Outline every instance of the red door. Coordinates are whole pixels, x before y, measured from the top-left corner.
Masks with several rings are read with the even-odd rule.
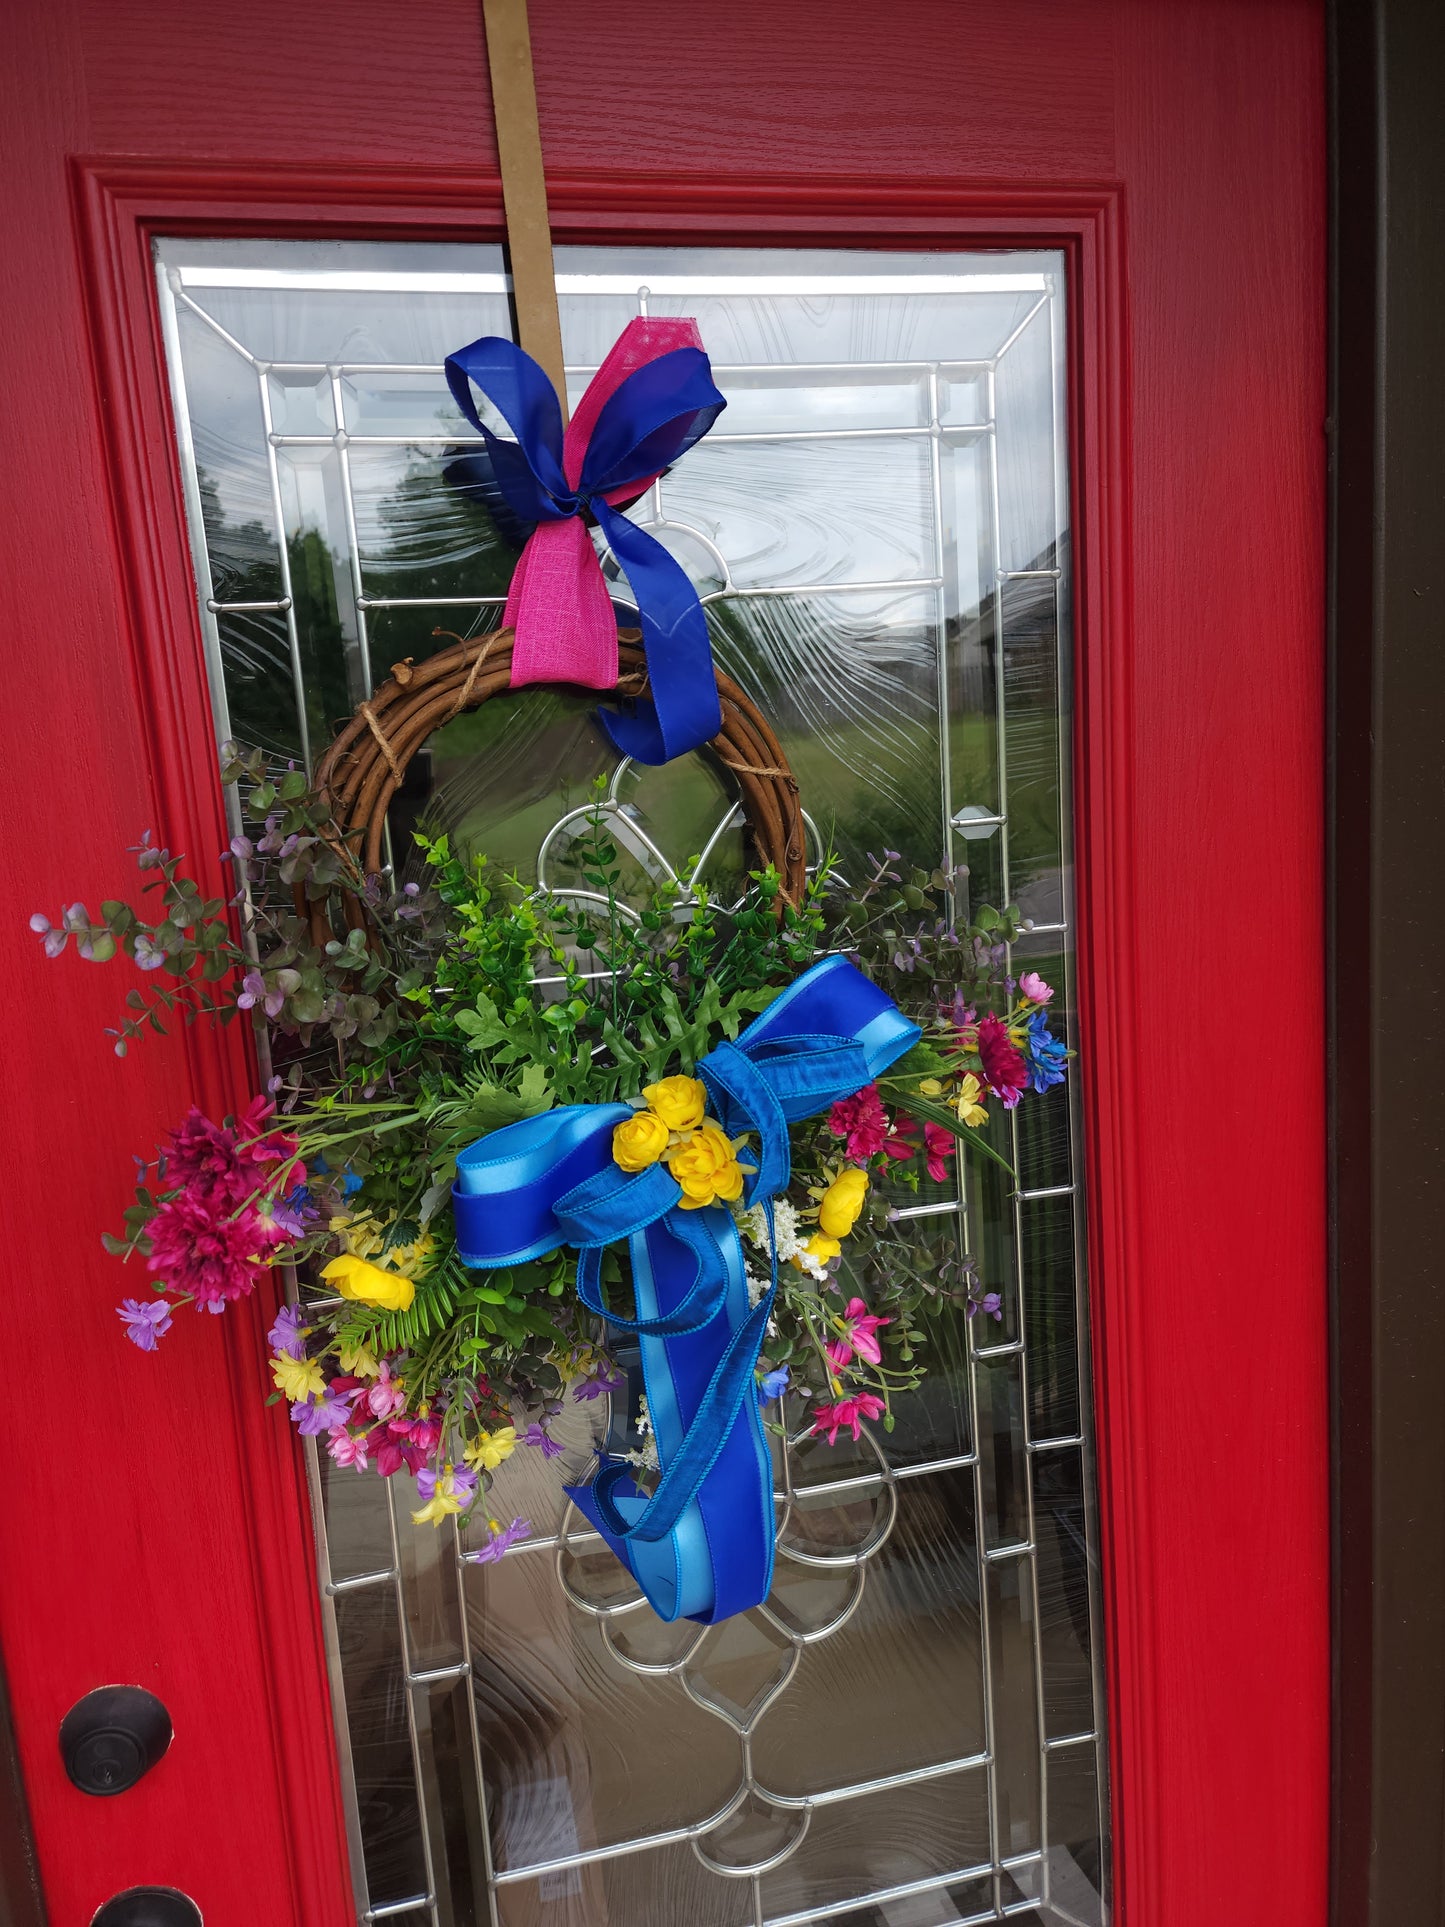
[[[695,9],[644,0],[624,10],[534,7],[536,66],[558,238],[576,242],[939,250],[1057,248],[1066,260],[1078,671],[1075,813],[1116,1918],[1127,1927],[1323,1927],[1327,1862],[1328,1578],[1321,985],[1324,277],[1323,16],[1314,0],[920,4],[885,15],[851,0]],[[149,244],[159,235],[485,240],[501,233],[479,11],[472,0],[394,6],[107,9],[20,7],[6,83],[10,652],[4,729],[13,945],[32,908],[123,893],[127,845],[149,823],[217,883],[223,821]],[[22,945],[12,975],[7,1134],[11,1275],[0,1308],[11,1395],[11,1468],[0,1503],[0,1643],[49,1918],[76,1927],[118,1890],[153,1883],[194,1895],[210,1927],[337,1927],[354,1916],[302,1458],[263,1400],[262,1307],[143,1358],[118,1345],[99,1233],[114,1222],[131,1161],[193,1097],[224,1111],[249,1079],[241,1051],[198,1034],[117,1065],[98,1040],[119,995],[111,975],[50,967]],[[87,1800],[63,1776],[56,1735],[65,1709],[97,1684],[144,1684],[170,1707],[177,1738],[161,1767],[121,1799]]]

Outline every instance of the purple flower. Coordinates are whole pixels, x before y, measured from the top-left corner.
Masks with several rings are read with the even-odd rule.
[[[573,1399],[580,1402],[594,1400],[601,1396],[622,1391],[626,1384],[625,1374],[618,1368],[608,1368],[604,1366],[597,1374],[581,1381],[573,1389]]]
[[[125,1334],[141,1351],[154,1352],[160,1339],[170,1328],[172,1320],[170,1305],[162,1298],[144,1302],[128,1298],[117,1309],[117,1315],[124,1321],[126,1328]]]
[[[229,847],[230,853],[236,858],[243,861],[252,858],[255,853],[254,845],[251,840],[243,835],[239,835],[231,839]]]
[[[760,1383],[760,1395],[763,1402],[767,1403],[781,1398],[788,1388],[790,1376],[789,1368],[785,1365],[777,1368],[765,1374]]]
[[[971,1319],[981,1309],[985,1314],[992,1317],[998,1322],[1002,1322],[1002,1301],[1001,1294],[995,1291],[984,1293],[980,1299],[970,1298],[967,1307],[967,1314]]]
[[[302,1436],[314,1437],[345,1426],[351,1417],[352,1398],[343,1394],[330,1393],[292,1404],[290,1414]]]
[[[304,1315],[300,1306],[284,1305],[278,1312],[274,1322],[267,1335],[268,1341],[273,1353],[280,1354],[299,1360],[305,1356],[304,1329]]]
[[[520,1437],[520,1443],[540,1449],[546,1459],[561,1455],[565,1449],[563,1445],[552,1439],[541,1424],[533,1422]]]
[[[529,1534],[532,1528],[529,1520],[514,1518],[506,1528],[495,1531],[487,1544],[477,1551],[464,1555],[468,1563],[493,1563],[501,1559],[516,1542]]]

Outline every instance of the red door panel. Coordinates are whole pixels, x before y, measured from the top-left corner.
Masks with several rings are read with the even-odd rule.
[[[626,10],[534,5],[536,60],[559,234],[955,246],[1047,240],[1070,250],[1080,627],[1079,872],[1117,1888],[1124,1927],[1321,1927],[1325,1914],[1328,1664],[1321,934],[1324,282],[1323,18],[1314,1],[924,0],[889,14],[846,0],[699,7],[638,0]],[[144,1360],[116,1341],[117,1279],[98,1242],[126,1195],[131,1158],[193,1095],[223,1105],[247,1078],[238,1050],[198,1037],[114,1062],[100,1038],[119,994],[113,977],[44,967],[22,927],[31,909],[122,892],[126,846],[149,824],[216,879],[223,827],[147,256],[151,232],[496,235],[499,202],[475,0],[235,7],[21,2],[4,71],[7,436],[5,793],[12,956],[5,1147],[11,1271],[0,1314],[11,1392],[10,1465],[0,1493],[0,1638],[52,1921],[73,1927],[119,1887],[161,1881],[195,1894],[211,1927],[339,1927],[352,1916],[302,1476],[293,1441],[262,1405],[262,1307]],[[168,1759],[122,1800],[87,1801],[63,1779],[55,1736],[63,1711],[88,1688],[121,1679],[151,1686],[170,1706],[178,1735]]]

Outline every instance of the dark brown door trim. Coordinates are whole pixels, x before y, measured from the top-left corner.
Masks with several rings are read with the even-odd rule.
[[[1445,9],[1438,0],[1336,0],[1332,8],[1333,248],[1330,876],[1332,1256],[1336,1535],[1333,1927],[1439,1927],[1445,1920],[1445,383],[1440,372],[1445,326]]]

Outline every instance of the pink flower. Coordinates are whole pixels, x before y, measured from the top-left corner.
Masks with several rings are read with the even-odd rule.
[[[815,1407],[811,1432],[818,1435],[826,1434],[828,1444],[835,1444],[839,1430],[848,1429],[856,1442],[860,1437],[860,1421],[864,1419],[875,1420],[883,1415],[886,1408],[883,1400],[873,1394],[863,1393],[831,1404],[823,1404]]]
[[[1047,1005],[1052,999],[1055,990],[1035,972],[1029,971],[1022,974],[1018,981],[1018,989],[1026,999],[1039,1005]]]
[[[429,1453],[437,1446],[442,1436],[442,1425],[436,1417],[417,1418],[410,1426],[410,1437],[412,1444]]]
[[[924,1133],[928,1175],[934,1182],[943,1182],[949,1175],[950,1161],[956,1152],[956,1140],[953,1133],[945,1127],[927,1121],[924,1125]]]
[[[1010,1110],[1017,1105],[1028,1083],[1028,1070],[1026,1060],[1010,1038],[1006,1027],[996,1014],[988,1013],[978,1023],[977,1045],[988,1087]]]
[[[374,1417],[385,1418],[405,1408],[405,1388],[392,1374],[389,1362],[384,1359],[380,1361],[378,1379],[368,1388],[364,1403]]]
[[[365,1470],[368,1463],[369,1453],[369,1437],[364,1434],[358,1435],[352,1434],[343,1429],[336,1429],[331,1433],[327,1449],[329,1454],[338,1465],[353,1467],[359,1471]]]
[[[866,1303],[860,1298],[854,1297],[845,1308],[846,1329],[842,1335],[830,1341],[825,1350],[834,1368],[840,1370],[849,1364],[855,1354],[875,1365],[881,1363],[881,1349],[875,1334],[878,1329],[892,1321],[890,1317],[877,1317],[868,1314]]]

